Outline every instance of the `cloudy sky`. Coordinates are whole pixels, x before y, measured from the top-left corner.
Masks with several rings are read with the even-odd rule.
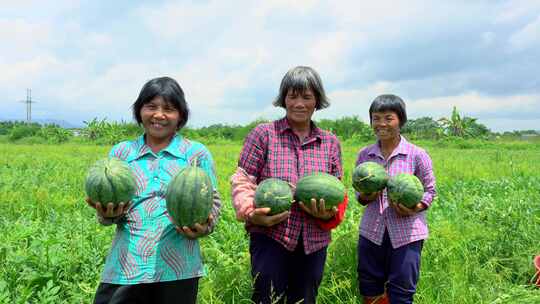
[[[274,0],[256,1],[92,1],[58,0],[54,1],[0,0],[0,119],[26,119],[25,104],[17,102],[26,98],[26,88],[31,88],[34,100],[33,118],[64,120],[77,125],[94,117],[131,121],[130,107],[145,82],[154,77],[167,75],[176,79],[184,90],[193,115],[188,125],[195,127],[216,123],[243,124],[258,118],[279,118],[284,111],[270,106],[282,78],[288,69],[297,65],[310,65],[319,72],[331,101],[331,107],[315,114],[315,119],[357,115],[365,120],[370,102],[380,93],[395,93],[406,101],[410,118],[448,116],[455,105],[463,115],[476,117],[493,130],[540,129],[540,0],[508,1],[313,1]]]

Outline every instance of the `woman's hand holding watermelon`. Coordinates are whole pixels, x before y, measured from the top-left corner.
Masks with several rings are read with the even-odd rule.
[[[186,226],[182,227],[180,227],[176,226],[175,228],[178,233],[182,234],[186,237],[190,239],[196,239],[207,235],[210,234],[211,230],[211,224],[214,220],[213,216],[209,215],[207,222],[203,223],[195,223],[191,228]]]
[[[370,202],[375,201],[380,194],[381,193],[379,190],[378,192],[368,193],[358,192],[360,200],[359,199],[360,204],[365,205],[369,204]]]
[[[320,199],[318,206],[316,199],[312,198],[310,203],[307,207],[303,202],[298,202],[300,207],[307,213],[314,217],[324,220],[328,220],[332,218],[336,215],[337,211],[337,209],[335,206],[329,209],[325,209],[325,203],[324,199]]]
[[[425,205],[420,202],[416,204],[413,208],[409,208],[400,203],[396,203],[389,199],[390,205],[399,215],[404,216],[410,216],[420,212],[426,209]]]
[[[86,201],[88,205],[95,209],[99,216],[106,218],[116,218],[123,215],[129,208],[130,202],[121,202],[117,204],[110,202],[105,206],[99,202],[94,202],[89,198],[87,196]]]
[[[284,211],[280,213],[273,215],[267,215],[272,210],[266,206],[262,208],[256,208],[247,215],[247,219],[250,223],[261,226],[269,227],[277,224],[287,219],[289,215],[289,211]]]

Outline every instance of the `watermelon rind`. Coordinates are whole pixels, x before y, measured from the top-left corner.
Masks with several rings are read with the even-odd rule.
[[[188,166],[175,175],[168,185],[165,198],[167,211],[174,224],[179,227],[188,227],[193,228],[195,223],[203,224],[207,222],[209,217],[213,202],[213,186],[210,178],[203,169],[195,166]]]
[[[262,208],[266,207],[270,208],[270,212],[267,214],[272,215],[277,214],[286,211],[290,209],[293,199],[293,195],[290,187],[288,183],[282,180],[275,178],[268,178],[261,182],[257,187],[255,194],[255,200],[254,198],[256,208]]]
[[[392,177],[388,180],[387,187],[388,195],[391,201],[395,203],[399,203],[409,208],[413,208],[422,200],[424,192],[424,187],[420,180],[414,175],[405,173],[401,173]]]
[[[326,209],[330,209],[337,206],[340,203],[344,201],[345,193],[345,187],[341,181],[334,176],[327,173],[318,172],[303,177],[297,182],[295,196],[296,201],[306,204],[310,204],[312,198],[315,198],[318,204],[320,199],[324,199]]]
[[[104,204],[113,203],[114,207],[121,202],[127,203],[132,200],[137,188],[135,178],[130,168],[125,161],[115,158],[97,160],[89,170],[85,182],[85,192],[92,202]]]
[[[354,169],[352,177],[352,185],[355,190],[364,194],[369,194],[381,191],[387,186],[388,176],[384,167],[376,162],[369,161],[360,164]]]

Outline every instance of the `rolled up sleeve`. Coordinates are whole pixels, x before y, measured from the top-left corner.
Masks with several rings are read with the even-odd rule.
[[[432,161],[427,152],[423,152],[418,154],[416,158],[416,170],[415,175],[419,178],[422,183],[424,187],[424,192],[423,197],[421,201],[426,207],[430,207],[436,195],[435,182],[435,178],[432,166]]]

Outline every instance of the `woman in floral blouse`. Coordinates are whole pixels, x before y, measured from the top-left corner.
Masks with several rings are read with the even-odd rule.
[[[116,234],[102,274],[101,282],[96,293],[94,303],[196,303],[199,278],[207,273],[202,263],[198,238],[207,235],[212,231],[218,217],[221,204],[218,192],[212,156],[205,146],[200,143],[190,140],[176,133],[187,123],[189,112],[182,89],[174,79],[167,77],[160,77],[148,81],[143,87],[133,106],[133,114],[137,122],[144,127],[144,134],[134,140],[122,142],[114,146],[110,152],[108,157],[116,157],[126,162],[135,174],[137,183],[137,190],[131,202],[120,203],[116,209],[109,202],[93,202],[87,199],[88,204],[96,209],[99,222],[104,225],[116,224]],[[171,222],[166,209],[165,196],[166,190],[173,176],[194,161],[209,175],[214,187],[214,203],[208,222],[197,224],[193,228],[184,227],[175,227]]]

